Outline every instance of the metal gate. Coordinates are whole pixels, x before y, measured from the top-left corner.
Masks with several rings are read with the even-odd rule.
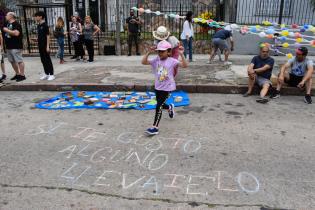
[[[50,29],[50,48],[52,53],[56,53],[58,50],[58,46],[56,38],[53,35],[53,33],[58,17],[62,17],[65,23],[65,30],[69,32],[70,10],[70,5],[66,4],[30,4],[26,5],[25,4],[21,5],[17,5],[17,13],[19,20],[22,25],[23,30],[26,53],[32,54],[35,53],[39,53],[38,48],[37,41],[37,25],[34,18],[34,14],[39,11],[43,11],[46,15],[46,22]],[[69,52],[71,55],[71,44],[69,35],[65,37],[65,53]]]

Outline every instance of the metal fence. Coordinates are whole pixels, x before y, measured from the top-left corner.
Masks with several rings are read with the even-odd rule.
[[[68,5],[62,4],[51,4],[39,5],[17,5],[16,12],[19,18],[19,21],[22,25],[25,43],[25,49],[27,53],[38,53],[37,36],[37,25],[34,19],[33,15],[39,11],[43,11],[46,15],[46,22],[50,29],[51,35],[51,49],[52,53],[57,52],[58,48],[57,40],[52,36],[56,22],[58,17],[62,17],[65,22],[65,29],[68,30],[69,26],[69,22],[70,16],[69,9]],[[71,53],[71,46],[70,42],[69,37],[65,37],[65,51]]]
[[[140,27],[141,39],[153,39],[152,35],[152,31],[156,30],[160,25],[166,26],[173,35],[179,38],[183,27],[184,19],[167,18],[163,15],[158,16],[153,13],[148,14],[148,13],[141,14],[137,11],[137,16],[144,22]],[[165,6],[158,5],[155,7],[150,7],[151,11],[159,11],[165,14],[177,14],[181,16],[185,16],[188,11],[192,11],[194,17],[198,17],[206,13],[211,14],[211,18],[215,19],[218,17],[217,6],[216,4],[204,5],[180,4],[176,5],[169,3],[169,5],[163,5]],[[116,28],[116,21],[117,7],[111,6],[107,7],[105,24],[102,27],[102,31],[105,31],[104,36],[110,38],[115,38]],[[135,5],[121,5],[119,9],[120,11],[121,28],[120,33],[122,39],[126,39],[128,35],[126,28],[126,20],[129,16],[130,9]],[[195,39],[200,40],[206,40],[210,39],[213,32],[208,33],[204,28],[194,23]]]
[[[241,24],[261,24],[265,20],[272,22],[290,24],[297,24],[301,25],[306,24],[315,24],[315,20],[314,7],[311,5],[310,0],[254,0],[231,0],[234,7],[232,11],[234,14],[235,19],[234,22]]]
[[[219,21],[224,20],[224,16],[228,17],[228,22],[234,22],[240,24],[260,24],[265,20],[272,22],[291,24],[315,24],[315,17],[313,8],[309,0],[237,0],[223,1],[225,5],[220,4],[220,1],[208,1],[208,4],[193,3],[189,0],[177,0],[171,1],[165,0],[161,0],[154,4],[144,5],[144,8],[149,8],[153,11],[158,11],[169,14],[177,14],[184,16],[189,11],[193,11],[193,17],[199,17],[207,13],[215,20]],[[47,15],[47,22],[52,32],[54,28],[56,20],[59,16],[64,18],[66,25],[66,31],[69,27],[70,16],[72,12],[72,5],[49,3],[32,5],[30,4],[15,6],[9,9],[15,11],[18,16],[18,20],[22,25],[24,37],[25,48],[24,53],[38,53],[36,41],[34,42],[36,35],[36,24],[33,18],[33,14],[40,10],[44,11]],[[136,14],[143,20],[144,24],[140,27],[141,39],[153,39],[152,32],[159,26],[163,25],[167,27],[173,35],[179,38],[182,31],[184,19],[165,18],[152,13],[150,14],[145,13],[141,14]],[[116,36],[116,25],[117,7],[113,4],[107,4],[105,8],[101,12],[102,21],[100,26],[102,30],[100,34],[95,40],[95,50],[99,51],[100,40],[107,39],[115,40]],[[121,23],[121,28],[120,33],[121,39],[127,39],[126,22],[131,8],[138,5],[134,3],[132,4],[124,4],[120,5],[119,12]],[[194,24],[195,40],[210,40],[214,31],[209,31],[197,24]],[[0,0],[0,26],[3,26],[4,20],[4,16],[8,10],[2,5],[9,0]],[[57,52],[58,48],[55,38],[51,35],[51,48],[52,52]],[[70,53],[72,47],[69,38],[66,37],[65,53]],[[228,14],[223,15],[226,10]]]

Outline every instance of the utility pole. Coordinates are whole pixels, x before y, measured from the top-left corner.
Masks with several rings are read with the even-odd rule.
[[[284,0],[281,0],[280,2],[280,6],[279,17],[278,24],[282,24],[283,15],[284,9]]]
[[[116,55],[121,55],[121,41],[120,36],[121,22],[120,17],[121,19],[120,14],[120,8],[119,1],[121,0],[116,0],[116,41],[115,43]]]

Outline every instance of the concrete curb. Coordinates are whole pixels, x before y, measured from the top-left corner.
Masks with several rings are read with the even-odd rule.
[[[74,90],[87,91],[132,91],[150,91],[154,90],[154,85],[138,84],[102,84],[96,83],[66,84],[68,83],[46,84],[41,83],[33,84],[25,83],[23,84],[4,85],[0,87],[0,91],[70,91]],[[247,91],[247,86],[243,85],[231,85],[209,84],[196,84],[198,85],[190,84],[177,84],[177,90],[181,90],[185,91],[189,93],[208,93],[231,94],[241,94]],[[281,93],[285,95],[303,95],[305,91],[302,91],[296,88],[288,87],[283,87]],[[258,94],[258,89],[255,89],[255,93]],[[315,89],[312,90],[315,91]]]

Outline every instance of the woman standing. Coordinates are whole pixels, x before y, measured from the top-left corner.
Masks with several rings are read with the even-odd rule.
[[[74,47],[75,55],[71,58],[79,60],[84,58],[84,54],[83,44],[80,39],[80,35],[82,32],[82,27],[80,23],[78,21],[77,23],[77,18],[73,16],[71,20],[72,20],[71,24],[70,25],[70,34],[71,42],[73,43]]]
[[[64,59],[64,39],[65,35],[64,26],[64,21],[62,17],[58,17],[54,33],[54,35],[57,40],[57,41],[59,48],[58,55],[60,59],[60,64],[63,64],[65,62]]]
[[[187,50],[189,54],[189,61],[191,62],[193,61],[192,54],[192,44],[194,33],[193,27],[192,24],[192,17],[193,13],[190,11],[186,14],[186,18],[183,27],[183,31],[181,35],[181,40],[183,41],[184,47],[184,55],[186,59],[187,57]]]
[[[93,62],[94,60],[94,37],[98,32],[99,34],[100,29],[98,26],[93,23],[90,16],[86,16],[83,28],[84,43],[85,43],[88,52],[89,58],[88,62]]]

